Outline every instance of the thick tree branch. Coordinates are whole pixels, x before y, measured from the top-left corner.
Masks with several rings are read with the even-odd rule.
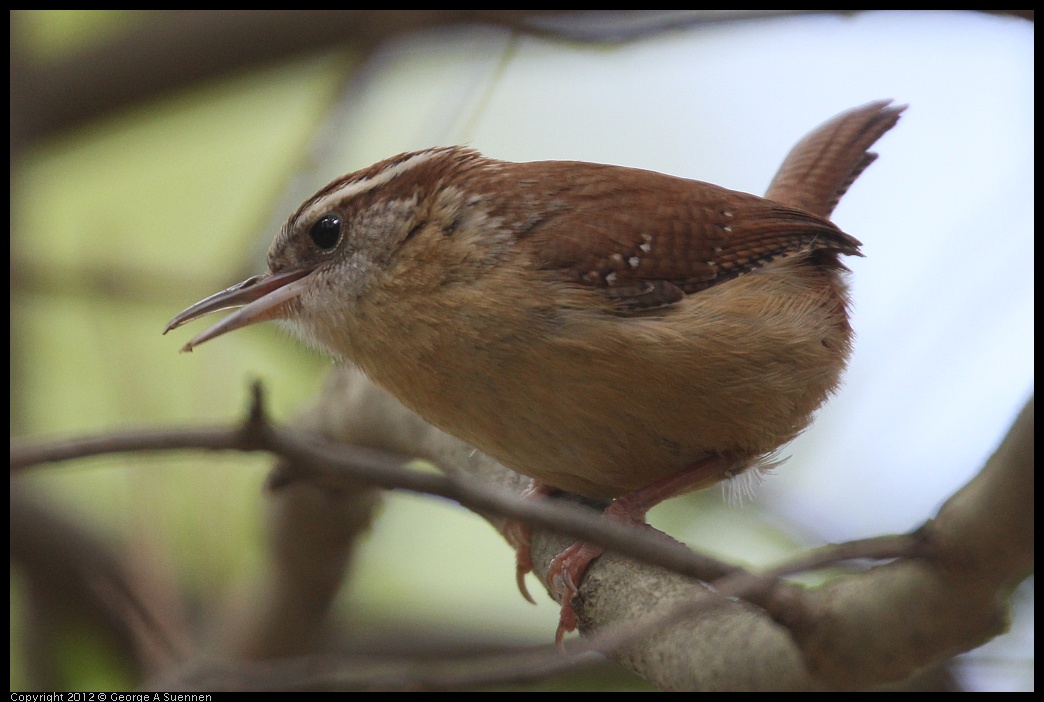
[[[618,628],[593,644],[650,681],[667,689],[857,689],[906,678],[928,664],[973,647],[1004,630],[1007,595],[1032,564],[1033,493],[1032,446],[1033,405],[1031,401],[983,472],[950,500],[935,520],[917,534],[912,556],[837,580],[806,593],[774,584],[768,609],[722,598],[689,579],[609,554],[595,561],[580,590],[581,631],[587,636],[614,626]],[[469,447],[426,424],[360,376],[345,371],[332,376],[321,400],[327,433],[356,442],[429,457],[440,465],[518,489],[526,482]],[[534,563],[544,564],[573,540],[536,531],[533,541]],[[632,635],[654,609],[655,624],[670,624],[635,644]],[[963,554],[974,559],[968,568],[957,567]],[[748,573],[730,575],[742,585]],[[720,592],[730,586],[719,581],[713,585]],[[1009,554],[985,560],[984,553]],[[783,600],[790,596],[796,597],[790,609]],[[966,538],[972,546],[966,552],[961,545]],[[947,536],[935,536],[944,527]]]

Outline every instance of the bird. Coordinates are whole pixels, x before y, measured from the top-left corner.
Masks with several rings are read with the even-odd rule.
[[[841,257],[861,256],[861,242],[829,220],[836,204],[876,155],[868,148],[895,125],[906,107],[883,99],[841,113],[809,133],[790,151],[763,197],[650,170],[575,161],[507,162],[460,145],[406,152],[334,180],[301,204],[285,223],[268,251],[268,271],[201,300],[173,318],[163,333],[219,310],[239,308],[189,341],[183,351],[245,326],[277,319],[307,344],[359,369],[430,423],[532,479],[531,495],[563,491],[610,502],[605,517],[644,525],[646,510],[666,499],[764,468],[778,450],[809,426],[815,412],[838,388],[853,345],[847,270]],[[577,543],[552,562],[548,588],[562,606],[556,640],[577,626],[572,604],[584,573],[600,549]],[[519,551],[519,583],[529,566],[525,529],[507,535]]]

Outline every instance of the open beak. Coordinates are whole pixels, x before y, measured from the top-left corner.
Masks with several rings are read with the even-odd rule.
[[[254,276],[200,301],[181,312],[170,321],[165,329],[164,334],[191,321],[217,311],[233,308],[240,308],[235,312],[207,329],[192,339],[182,348],[181,352],[191,352],[194,347],[228,332],[263,321],[286,318],[288,302],[299,295],[306,286],[306,277],[316,269],[312,266],[285,271]]]

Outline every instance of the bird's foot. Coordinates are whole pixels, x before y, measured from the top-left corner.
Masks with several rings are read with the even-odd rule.
[[[523,522],[509,519],[504,525],[501,533],[515,550],[516,554],[516,583],[520,592],[524,598],[532,604],[537,604],[529,592],[525,582],[525,576],[533,570],[530,543],[531,527]],[[530,484],[520,495],[524,499],[540,499],[545,497],[552,491],[552,487],[534,480]]]

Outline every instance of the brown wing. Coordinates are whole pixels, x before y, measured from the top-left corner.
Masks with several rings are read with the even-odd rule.
[[[537,188],[542,175],[557,181],[541,194],[542,202],[561,202],[529,234],[538,268],[561,271],[567,278],[606,294],[621,313],[637,313],[669,305],[685,297],[748,272],[781,257],[798,252],[820,250],[858,256],[859,242],[820,217],[759,197],[707,184],[644,171],[581,163],[558,163],[541,174],[541,164],[531,164],[522,188]]]

